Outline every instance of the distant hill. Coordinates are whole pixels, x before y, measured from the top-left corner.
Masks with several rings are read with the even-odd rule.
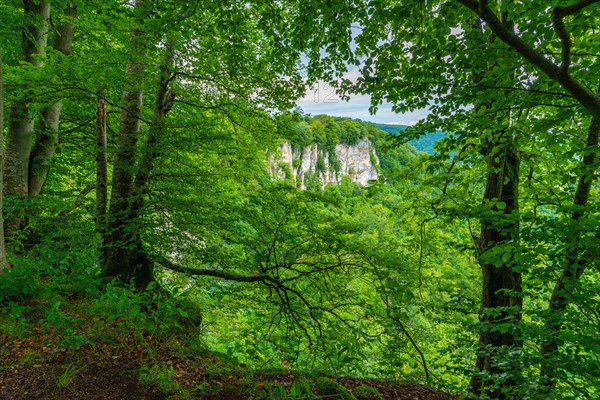
[[[435,154],[434,146],[435,142],[443,138],[444,133],[440,131],[436,131],[425,135],[418,139],[411,140],[407,143],[409,143],[419,151],[431,154]],[[409,127],[402,125],[381,124],[377,123],[379,124],[375,124],[378,128],[384,131],[392,134],[397,135]]]

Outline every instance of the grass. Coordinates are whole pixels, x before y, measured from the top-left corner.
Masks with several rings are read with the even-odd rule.
[[[157,292],[137,293],[118,285],[108,285],[102,290],[93,290],[94,296],[73,295],[67,290],[42,290],[38,296],[0,304],[0,341],[7,343],[0,352],[0,373],[14,366],[38,368],[49,364],[56,372],[52,378],[54,389],[59,394],[72,388],[76,382],[86,381],[87,368],[82,370],[78,365],[103,365],[107,362],[120,373],[124,371],[132,374],[132,390],[141,386],[160,393],[170,400],[226,398],[231,399],[302,399],[383,400],[382,395],[374,388],[352,384],[353,390],[333,378],[307,374],[287,369],[254,370],[227,357],[210,351],[203,347],[197,326],[181,323],[182,313],[179,304]]]
[[[63,373],[56,377],[55,385],[56,389],[59,394],[70,387],[73,383],[78,372],[78,369],[72,364],[68,364],[64,369]]]

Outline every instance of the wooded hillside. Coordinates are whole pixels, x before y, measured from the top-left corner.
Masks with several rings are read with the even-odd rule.
[[[225,1],[183,2],[172,0],[103,1],[71,0],[9,0],[0,4],[0,146],[2,198],[0,228],[0,398],[111,398],[110,391],[95,395],[85,390],[123,380],[122,392],[133,398],[403,398],[590,399],[600,396],[600,322],[598,142],[600,133],[600,99],[598,78],[600,6],[596,0],[542,3],[473,0]],[[316,81],[326,81],[339,97],[370,96],[372,114],[385,102],[397,113],[427,109],[427,118],[402,130],[333,115],[307,116],[294,107]],[[313,147],[313,175],[298,182],[269,172],[271,156],[286,141],[294,151]],[[360,144],[377,171],[355,184],[354,163],[341,164],[340,153]],[[108,359],[115,375],[98,375],[97,384],[80,386]],[[406,142],[421,144],[433,139],[421,153]],[[29,375],[37,377],[33,387],[23,386]]]

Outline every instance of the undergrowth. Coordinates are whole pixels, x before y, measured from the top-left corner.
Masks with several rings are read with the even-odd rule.
[[[257,371],[239,363],[227,355],[210,351],[203,345],[201,333],[197,325],[197,318],[181,299],[176,298],[155,285],[141,292],[117,282],[102,283],[98,280],[82,277],[70,279],[64,276],[51,279],[39,262],[17,267],[0,281],[0,341],[8,344],[0,349],[0,373],[15,366],[39,368],[44,365],[57,365],[57,372],[53,378],[54,396],[60,396],[71,389],[78,377],[83,376],[86,364],[108,362],[112,365],[124,365],[137,376],[137,384],[162,393],[167,399],[176,400],[223,398],[240,399],[335,399],[344,400],[383,399],[377,389],[361,386],[352,391],[334,379],[295,372],[287,369]]]

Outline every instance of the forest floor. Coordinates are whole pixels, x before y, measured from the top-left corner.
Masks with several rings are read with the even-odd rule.
[[[163,333],[141,325],[139,309],[123,315],[109,312],[110,304],[104,309],[93,306],[88,299],[83,299],[72,293],[57,296],[32,298],[0,304],[0,400],[86,399],[103,400],[163,399],[172,400],[203,399],[302,399],[378,400],[387,399],[412,400],[450,400],[458,397],[437,391],[424,385],[343,377],[312,376],[284,369],[257,371],[202,349],[196,349],[181,335]]]

